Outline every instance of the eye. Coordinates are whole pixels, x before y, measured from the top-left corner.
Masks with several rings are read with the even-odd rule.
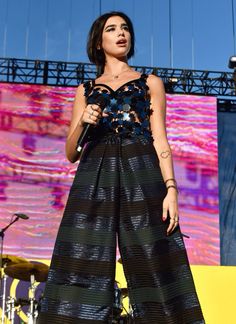
[[[123,29],[127,31],[129,31],[129,27],[128,26],[124,26]]]
[[[108,32],[116,30],[114,29],[116,28],[112,27],[110,29],[109,27],[106,31]]]

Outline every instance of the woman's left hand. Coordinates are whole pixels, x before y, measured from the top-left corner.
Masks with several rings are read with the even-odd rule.
[[[179,222],[178,205],[178,195],[177,191],[173,188],[169,188],[169,189],[165,198],[163,202],[163,218],[162,216],[163,221],[166,221],[168,213],[169,213],[170,221],[170,223],[167,229],[167,235],[168,235],[175,230],[174,229],[178,226]]]

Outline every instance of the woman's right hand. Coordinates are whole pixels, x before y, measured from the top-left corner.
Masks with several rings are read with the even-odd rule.
[[[109,115],[105,113],[103,113],[101,107],[95,104],[88,104],[84,110],[82,117],[81,116],[80,123],[82,127],[84,124],[85,123],[94,124],[92,125],[97,125],[101,117],[105,117]]]

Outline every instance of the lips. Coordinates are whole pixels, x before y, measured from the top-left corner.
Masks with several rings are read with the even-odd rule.
[[[125,45],[127,42],[127,40],[125,39],[121,39],[117,41],[116,44],[121,45]]]

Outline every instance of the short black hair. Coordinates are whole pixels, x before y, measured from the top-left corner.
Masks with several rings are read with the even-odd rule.
[[[115,11],[111,11],[113,12],[106,13],[97,18],[92,25],[89,32],[87,44],[87,53],[89,60],[97,66],[97,69],[101,71],[101,73],[103,72],[105,64],[105,56],[103,51],[104,50],[96,48],[101,44],[102,40],[102,36],[103,30],[107,20],[111,17],[116,16],[122,17],[125,21],[129,29],[129,30],[131,37],[131,45],[130,50],[127,56],[128,59],[134,55],[134,47],[135,39],[134,30],[132,22],[128,16],[122,12]]]

